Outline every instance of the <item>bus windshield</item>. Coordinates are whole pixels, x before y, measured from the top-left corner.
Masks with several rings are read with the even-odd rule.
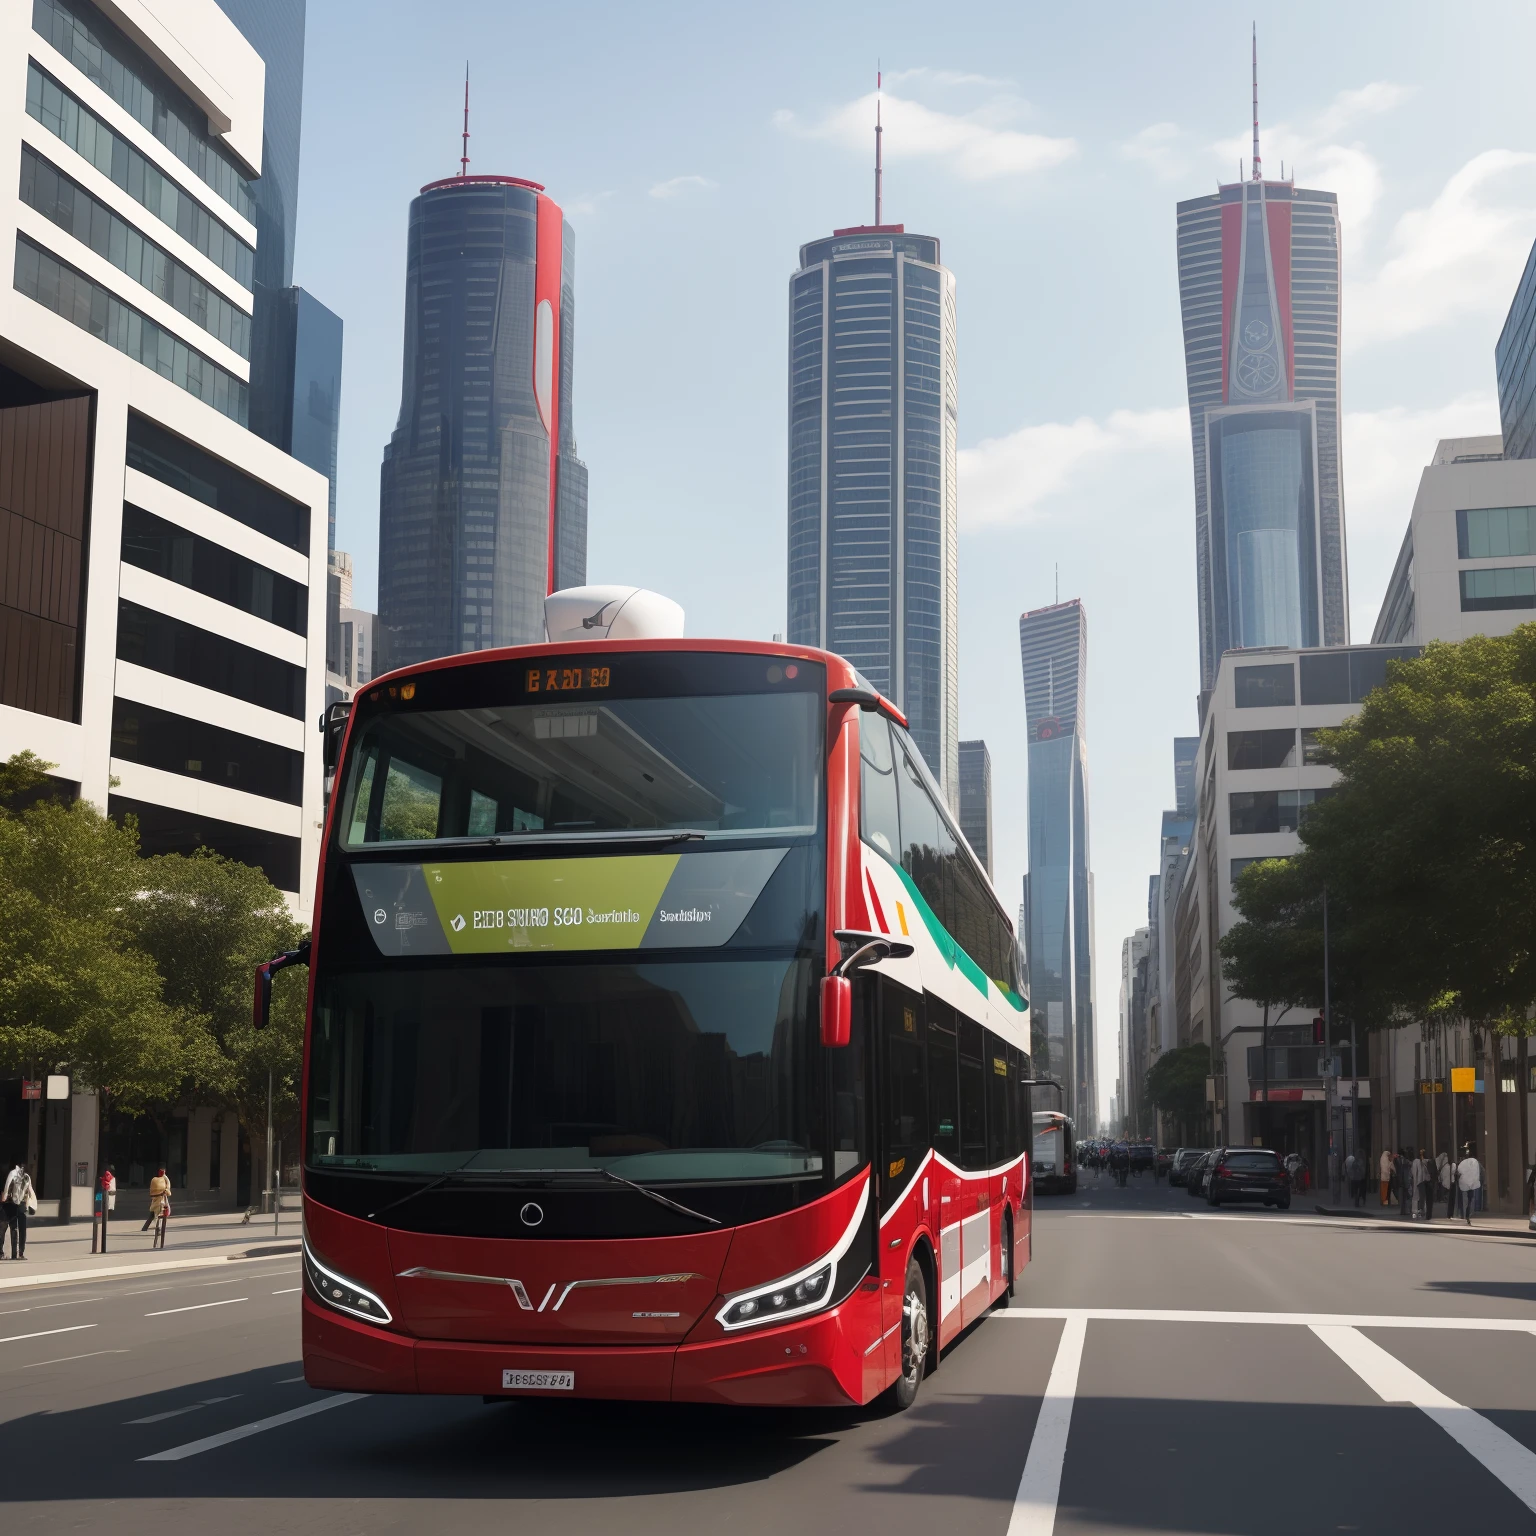
[[[531,841],[628,831],[687,830],[712,841],[752,836],[806,836],[817,832],[823,700],[809,690],[703,696],[550,698],[524,703],[491,703],[483,707],[377,714],[363,721],[353,749],[339,823],[344,847],[361,848],[388,843],[490,838]]]
[[[814,969],[809,958],[741,958],[586,964],[464,963],[331,972],[317,982],[311,1041],[309,1166],[375,1174],[603,1169],[648,1183],[816,1176],[823,1170],[823,1099],[813,1011]]]

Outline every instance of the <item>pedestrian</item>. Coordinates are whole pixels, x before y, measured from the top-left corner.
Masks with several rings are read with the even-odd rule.
[[[1395,1170],[1398,1182],[1400,1219],[1412,1219],[1413,1203],[1416,1193],[1416,1179],[1408,1149],[1401,1148],[1395,1161]]]
[[[1438,1182],[1446,1202],[1446,1216],[1449,1220],[1454,1214],[1455,1183],[1455,1168],[1447,1153],[1443,1151],[1437,1155]]]
[[[1411,1174],[1416,1196],[1413,1218],[1427,1220],[1433,1219],[1433,1166],[1425,1149],[1420,1148],[1412,1165]]]
[[[160,1167],[149,1183],[149,1213],[141,1231],[146,1231],[151,1228],[163,1210],[168,1210],[171,1185],[164,1168]]]
[[[1392,1153],[1384,1146],[1381,1152],[1379,1162],[1380,1203],[1383,1208],[1389,1205],[1390,1189],[1395,1165]]]
[[[1355,1152],[1351,1151],[1345,1159],[1344,1174],[1351,1203],[1357,1208],[1363,1208],[1365,1201],[1365,1183],[1366,1173],[1365,1164]]]
[[[1467,1144],[1463,1149],[1464,1155],[1456,1169],[1456,1180],[1460,1198],[1462,1213],[1467,1224],[1471,1224],[1472,1212],[1478,1201],[1478,1193],[1482,1186],[1482,1176],[1480,1164],[1473,1154],[1471,1145]]]
[[[4,1204],[7,1229],[10,1235],[12,1260],[25,1259],[27,1216],[36,1212],[35,1190],[27,1167],[19,1160],[7,1176],[0,1199]]]

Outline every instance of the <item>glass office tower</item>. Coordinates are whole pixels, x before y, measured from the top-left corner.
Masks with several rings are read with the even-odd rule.
[[[993,873],[993,844],[992,777],[990,755],[984,739],[959,742],[959,825],[970,846],[990,877]]]
[[[905,233],[904,226],[883,224],[842,230],[800,248],[800,266],[790,280],[788,583],[788,640],[838,652],[906,713],[914,740],[956,811],[959,791],[957,583],[957,386],[954,276],[941,264],[938,239]]]
[[[1198,586],[1202,694],[1213,686],[1222,651],[1241,647],[1334,645],[1348,642],[1347,573],[1339,460],[1339,227],[1336,195],[1295,187],[1291,182],[1253,179],[1177,205],[1177,248],[1195,473]]]
[[[1072,600],[1021,615],[1020,632],[1028,739],[1029,873],[1026,894],[1033,1055],[1036,1073],[1062,1082],[1066,1111],[1087,1131],[1097,1104],[1092,973],[1092,894],[1089,852],[1088,795],[1085,730],[1086,616],[1080,600]]]
[[[400,415],[382,462],[380,508],[380,670],[454,653],[543,640],[543,597],[559,588],[585,584],[587,471],[577,455],[573,429],[574,237],[559,208],[536,183],[506,176],[463,176],[429,184],[412,203],[409,218],[403,383]]]
[[[1534,243],[1495,349],[1495,355],[1504,457],[1511,459],[1536,458],[1536,245]]]

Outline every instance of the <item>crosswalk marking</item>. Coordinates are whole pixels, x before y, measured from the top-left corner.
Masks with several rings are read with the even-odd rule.
[[[169,1462],[178,1461],[307,1417],[362,1399],[367,1394],[345,1393],[336,1395],[281,1413],[139,1459],[148,1462]]]
[[[1354,1327],[1331,1325],[1311,1325],[1311,1331],[1387,1403],[1409,1403],[1425,1413],[1528,1507],[1536,1513],[1536,1456],[1489,1419],[1444,1394]]]
[[[1300,1312],[1273,1312],[1092,1308],[1038,1308],[1014,1306],[993,1315],[1001,1318],[1054,1320],[1080,1318],[1086,1321],[1109,1321],[1298,1326],[1335,1326],[1378,1329],[1398,1328],[1508,1332],[1536,1334],[1536,1319],[1389,1315],[1385,1316]]]

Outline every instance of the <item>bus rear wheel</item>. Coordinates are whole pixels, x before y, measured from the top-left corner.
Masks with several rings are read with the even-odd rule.
[[[926,1280],[921,1266],[915,1257],[909,1259],[904,1286],[901,1327],[901,1373],[889,1391],[889,1402],[894,1411],[905,1411],[915,1401],[923,1377],[926,1372],[930,1340],[930,1329]]]

